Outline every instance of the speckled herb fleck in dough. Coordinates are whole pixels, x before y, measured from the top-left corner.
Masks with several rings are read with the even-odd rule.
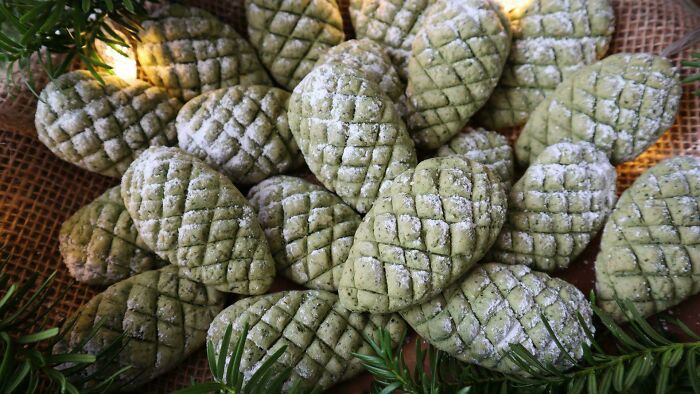
[[[123,203],[120,192],[120,186],[109,189],[92,202],[80,209],[62,224],[59,236],[59,248],[65,264],[73,277],[83,283],[106,286],[136,274],[168,264],[147,248],[138,234],[136,228]]]
[[[287,107],[289,93],[274,87],[256,85],[252,86],[236,86],[206,93],[187,102],[180,111],[176,121],[179,145],[181,149],[203,160],[208,164],[224,173],[236,184],[254,184],[270,176],[286,172],[303,164],[303,158],[289,128],[287,117]]]
[[[466,124],[469,119],[489,98],[500,77],[510,49],[511,38],[508,21],[496,5],[487,0],[438,0],[427,10],[423,26],[416,35],[408,65],[408,82],[406,91],[408,112],[407,125],[418,148],[436,149],[457,134]]]
[[[369,39],[354,39],[342,43],[330,49],[318,60],[317,65],[334,63],[344,65],[359,71],[368,79],[374,82],[379,86],[381,90],[389,96],[393,102],[397,103],[404,92],[404,86],[389,57],[384,51],[382,46]]]
[[[678,73],[667,59],[648,54],[616,54],[576,72],[559,85],[553,93],[539,105],[522,131],[516,144],[516,156],[520,164],[525,166],[548,146],[564,140],[592,142],[609,157],[613,164],[618,164],[634,159],[657,140],[673,123],[679,106],[681,88]]]
[[[383,191],[370,212],[366,215],[357,231],[340,283],[339,293],[342,304],[350,310],[378,313],[391,312],[426,301],[457,280],[483,257],[498,235],[506,216],[506,197],[499,178],[483,165],[457,156],[424,160],[413,170],[409,170],[397,177],[389,188]]]
[[[411,48],[416,33],[422,24],[424,12],[435,0],[349,0],[349,12],[356,35],[359,39],[366,38],[372,40],[383,46],[386,50],[399,74],[404,80],[408,77],[408,60],[410,56]]]
[[[501,134],[481,128],[475,129],[468,127],[458,134],[445,144],[438,149],[437,156],[441,157],[450,156],[460,156],[477,162],[484,165],[498,175],[505,189],[510,189],[514,176],[514,166],[513,151],[507,139]]]
[[[552,93],[562,80],[586,65],[593,63],[604,56],[609,46],[614,28],[614,12],[609,0],[528,0],[515,3],[515,7],[506,8],[513,31],[513,43],[509,57],[498,85],[486,104],[476,115],[477,121],[484,126],[495,129],[501,129],[522,124],[548,94]],[[495,0],[506,5],[513,1]]]
[[[176,144],[176,132],[174,120],[181,105],[177,100],[169,97],[164,90],[140,81],[129,83],[113,75],[101,75],[104,81],[103,85],[87,71],[80,70],[64,74],[49,83],[41,92],[35,117],[35,124],[39,140],[60,158],[89,171],[112,177],[119,177],[139,153],[151,146]]]
[[[310,288],[336,291],[353,241],[355,232],[361,221],[361,216],[338,197],[322,187],[298,178],[287,176],[278,176],[265,180],[251,189],[248,195],[251,205],[257,210],[259,220],[265,232],[273,256],[277,264],[277,271],[296,282]]]
[[[600,306],[618,320],[625,319],[614,298],[631,301],[644,317],[664,310],[700,292],[700,157],[676,157],[662,162],[646,171],[621,196],[604,230],[599,254],[595,263],[597,297]]]
[[[124,347],[115,359],[108,358],[84,370],[85,376],[96,371],[116,371],[124,366],[132,367],[117,377],[115,384],[119,387],[126,384],[125,390],[133,390],[174,368],[205,343],[207,329],[214,318],[222,310],[225,298],[222,293],[186,278],[179,271],[178,267],[170,265],[158,270],[148,271],[115,284],[93,298],[68,320],[63,329],[70,327],[65,336],[54,346],[54,353],[73,351],[95,355],[107,349],[109,345],[120,339]],[[93,329],[98,323],[102,325],[81,349],[81,344],[88,339]],[[123,334],[124,338],[118,339]]]
[[[616,202],[616,172],[603,153],[587,142],[569,143],[565,142],[553,145],[544,150],[516,183],[510,193],[508,203],[508,216],[501,232],[489,255],[491,259],[504,263],[527,265],[541,271],[550,271],[566,268],[586,247],[602,227]]]
[[[214,320],[208,332],[208,340],[212,341],[217,352],[221,346],[221,341],[228,326],[232,326],[231,343],[237,343],[246,322],[250,327],[241,361],[241,371],[247,381],[256,369],[272,354],[281,347],[286,345],[286,350],[272,368],[278,371],[290,367],[291,375],[284,384],[284,389],[288,390],[296,384],[306,393],[315,388],[323,390],[359,374],[364,370],[359,360],[351,353],[372,354],[372,349],[363,337],[367,336],[378,342],[379,327],[388,332],[395,347],[407,328],[405,322],[396,314],[374,315],[349,312],[339,303],[337,295],[319,290],[282,292],[240,300],[220,313]],[[230,352],[226,359],[227,365],[233,356]]]
[[[358,71],[339,64],[325,64],[317,67],[298,85],[291,97],[289,107],[289,117],[290,127],[310,169],[323,185],[361,213],[369,211],[381,188],[389,185],[391,180],[403,172],[415,166],[416,162],[415,149],[403,122],[389,97],[381,91],[377,84],[366,78]]]
[[[185,153],[177,148],[151,148],[142,154],[131,166],[122,179],[122,198],[145,244],[161,257],[182,268],[182,274],[191,279],[224,291],[242,294],[262,294],[270,287],[275,275],[275,266],[264,235],[254,211],[243,196],[228,178],[214,170],[200,160]]]
[[[256,49],[263,63],[277,82],[285,88],[291,90],[310,72],[321,55],[330,48],[341,43],[345,38],[340,10],[335,0],[306,0],[302,1],[292,0],[246,0],[245,4],[249,36],[252,44]]]
[[[264,69],[251,45],[232,28],[204,10],[175,4],[166,6],[155,12],[151,18],[142,22],[142,30],[139,35],[140,41],[137,46],[137,56],[140,66],[152,84],[163,87],[173,96],[178,97],[186,101],[202,93],[220,88],[238,85],[270,84],[271,80]]]
[[[419,335],[436,347],[463,361],[498,371],[527,376],[525,372],[506,355],[511,344],[520,344],[544,365],[564,370],[572,366],[567,356],[561,351],[542,320],[542,315],[546,318],[557,338],[573,359],[581,359],[583,355],[583,345],[590,343],[577,317],[579,313],[592,333],[595,328],[592,323],[592,309],[582,292],[572,285],[560,279],[549,277],[546,273],[535,272],[524,266],[489,263],[477,266],[462,280],[427,302],[404,310],[400,313]]]

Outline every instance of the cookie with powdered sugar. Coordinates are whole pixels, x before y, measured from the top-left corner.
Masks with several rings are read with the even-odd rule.
[[[349,12],[356,35],[360,39],[367,38],[383,46],[386,50],[400,76],[405,80],[408,75],[408,61],[415,35],[422,24],[424,12],[436,0],[350,0]]]
[[[510,189],[514,176],[514,165],[513,150],[505,136],[495,132],[486,130],[482,128],[475,128],[467,127],[444,145],[437,150],[437,157],[452,156],[461,156],[485,165],[500,177],[501,182],[506,190]]]
[[[423,24],[416,34],[408,64],[408,78],[406,91],[407,103],[407,124],[417,148],[436,149],[449,140],[461,130],[476,111],[483,106],[498,82],[511,46],[510,28],[507,20],[498,7],[488,0],[437,0],[426,12]]]
[[[170,95],[181,98],[186,101],[202,93],[230,86],[260,84],[270,85],[271,81],[251,45],[230,26],[223,23],[219,19],[202,9],[176,4],[170,4],[155,11],[149,18],[142,22],[136,53],[141,68],[149,82],[166,89]]]
[[[369,39],[353,39],[336,46],[327,51],[318,61],[317,65],[332,63],[341,64],[357,70],[363,73],[365,77],[376,83],[381,89],[385,93],[396,103],[404,93],[404,86],[393,64],[381,45]]]
[[[630,54],[624,53],[610,56],[594,64],[582,68],[558,86],[554,92],[537,107],[520,134],[515,146],[517,160],[523,167],[535,159],[547,146],[563,141],[588,141],[607,155],[613,164],[619,164],[634,159],[654,143],[674,122],[679,106],[682,91],[678,72],[666,58],[644,53]]]
[[[392,349],[401,345],[400,341],[406,333],[406,323],[396,314],[375,315],[351,312],[342,306],[336,294],[321,290],[289,291],[242,299],[224,310],[213,320],[208,332],[208,340],[219,353],[227,330],[231,327],[231,343],[237,343],[243,333],[243,328],[247,323],[249,330],[244,341],[240,370],[247,382],[261,364],[269,363],[273,374],[281,374],[285,369],[289,371],[283,386],[284,393],[293,386],[306,393],[324,391],[339,382],[352,378],[364,371],[362,361],[353,354],[375,354],[366,337],[375,342],[381,341],[380,330],[390,339]],[[228,368],[234,357],[234,346],[224,349],[227,365],[222,367]],[[285,348],[278,359],[271,361],[271,355],[283,347]]]
[[[322,187],[299,178],[288,176],[276,176],[259,183],[249,190],[248,199],[257,212],[259,221],[264,231],[277,266],[277,271],[291,280],[308,288],[336,291],[353,241],[355,232],[361,221],[361,216],[337,196]]]
[[[482,164],[457,156],[432,158],[423,161],[414,169],[405,172],[395,179],[389,188],[383,191],[358,228],[340,283],[339,292],[341,303],[350,310],[377,313],[393,312],[428,300],[456,281],[482,258],[495,240],[505,219],[506,209],[506,195],[498,177]]]
[[[245,0],[248,33],[252,44],[261,60],[277,83],[286,89],[291,90],[310,72],[321,55],[334,46],[340,44],[345,38],[341,14],[336,0],[309,0],[305,1],[287,0]]]
[[[409,325],[423,338],[437,348],[462,361],[505,373],[528,376],[528,372],[508,356],[512,346],[519,343],[543,365],[560,370],[565,370],[573,366],[573,361],[582,359],[585,345],[589,345],[590,341],[586,331],[593,333],[595,328],[592,322],[592,308],[584,294],[574,286],[558,278],[553,278],[544,273],[533,271],[526,266],[488,263],[478,265],[459,282],[425,303],[413,306],[400,312]]]
[[[513,30],[513,42],[510,54],[501,78],[491,97],[481,110],[475,116],[479,123],[492,129],[501,129],[523,124],[541,101],[552,92],[562,81],[585,65],[591,64],[604,56],[609,47],[614,29],[614,13],[610,0],[533,0],[517,2],[496,0],[504,6]]]
[[[269,86],[254,85],[250,86],[237,86],[221,89],[203,94],[187,102],[179,112],[176,121],[179,145],[181,149],[203,160],[229,177],[235,184],[244,185],[255,184],[266,178],[289,171],[303,164],[303,158],[289,128],[287,116],[287,106],[290,94],[283,90]]]
[[[643,173],[621,196],[603,232],[600,251],[595,262],[597,300],[600,307],[621,322],[627,319],[617,302],[631,302],[643,316],[648,316],[678,304],[700,292],[700,157],[675,157],[661,162]]]
[[[416,151],[404,123],[391,100],[376,83],[368,78],[361,71],[339,64],[333,63],[318,66],[296,87],[290,99],[288,116],[292,132],[310,169],[323,185],[361,213],[369,211],[380,190],[387,187],[398,175],[416,165]]]
[[[573,143],[563,142],[551,146],[544,150],[515,184],[509,194],[507,219],[497,240],[489,253],[489,259],[503,263],[527,265],[541,271],[550,271],[566,268],[588,245],[602,227],[616,202],[616,172],[603,153],[590,143],[584,142]]]

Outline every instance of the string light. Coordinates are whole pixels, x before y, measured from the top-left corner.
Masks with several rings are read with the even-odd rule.
[[[105,63],[112,67],[112,70],[116,76],[128,82],[134,82],[137,78],[137,65],[133,48],[129,47],[118,47],[121,53],[111,46],[102,41],[97,40],[95,44],[96,50],[97,52]]]
[[[520,18],[528,9],[533,2],[533,0],[496,0],[506,14],[510,19],[516,18]]]

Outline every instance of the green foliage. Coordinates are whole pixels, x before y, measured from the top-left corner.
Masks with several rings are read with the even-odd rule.
[[[594,306],[594,311],[602,327],[598,337],[614,344],[614,349],[609,351],[587,331],[591,344],[584,348],[584,357],[569,370],[561,371],[547,365],[543,365],[526,349],[520,345],[512,346],[508,356],[531,376],[525,377],[504,374],[461,362],[429,345],[426,351],[417,343],[417,367],[411,372],[406,365],[402,350],[392,351],[390,338],[383,332],[379,344],[367,338],[376,354],[371,356],[355,354],[375,379],[371,392],[384,394],[400,391],[413,394],[435,393],[493,393],[497,394],[564,393],[700,393],[700,367],[697,362],[700,355],[700,338],[679,320],[668,317],[660,317],[656,328],[641,316],[633,304],[629,302],[620,302],[620,306],[629,318],[630,322],[625,329],[613,321],[607,313]],[[691,341],[677,341],[671,327],[689,337]],[[430,374],[423,366],[427,361]]]
[[[7,78],[11,80],[11,72],[16,65],[27,73],[30,87],[32,87],[32,74],[29,70],[32,55],[36,55],[49,76],[53,78],[67,71],[74,60],[81,60],[86,68],[101,81],[97,72],[98,68],[111,69],[97,53],[95,45],[96,40],[102,40],[120,53],[124,53],[124,49],[130,46],[129,41],[136,40],[140,22],[146,14],[143,4],[145,0],[0,0],[0,61],[6,63]],[[59,63],[52,59],[52,55],[65,55]],[[119,35],[115,29],[121,32],[127,39]]]
[[[273,354],[247,379],[240,370],[240,366],[248,332],[248,325],[246,324],[239,339],[235,344],[231,344],[232,328],[230,323],[225,332],[218,355],[211,340],[207,344],[207,354],[210,371],[214,380],[207,382],[193,383],[191,387],[179,390],[172,394],[201,394],[206,393],[229,394],[252,394],[281,393],[284,382],[291,376],[291,367],[280,371],[275,368],[275,363],[284,353],[286,346],[281,347]],[[298,394],[302,392],[298,387],[292,387],[289,393]],[[227,366],[227,358],[228,354],[232,354]]]
[[[48,302],[48,298],[57,290],[53,286],[55,272],[37,285],[38,273],[33,273],[21,284],[12,283],[3,262],[0,266],[0,335],[0,393],[32,393],[36,392],[67,393],[82,393],[86,394],[110,392],[117,388],[113,385],[114,378],[126,369],[107,372],[89,369],[96,361],[109,360],[116,356],[121,349],[122,341],[116,341],[104,351],[96,355],[85,354],[75,351],[65,353],[51,354],[52,346],[63,337],[67,330],[61,331],[57,328],[46,327],[49,313],[63,297],[71,287],[67,287],[60,292],[53,302]],[[96,327],[85,342],[89,340],[99,327]]]
[[[700,52],[690,54],[692,58],[698,60],[685,60],[681,61],[681,64],[686,67],[692,67],[690,68],[700,69]],[[682,82],[688,84],[700,81],[700,72],[689,76],[685,78]],[[697,96],[700,96],[700,89],[698,89],[693,93]]]

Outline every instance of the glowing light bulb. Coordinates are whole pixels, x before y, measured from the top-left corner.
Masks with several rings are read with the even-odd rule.
[[[535,0],[496,0],[510,19],[516,18],[520,18],[527,10],[533,2]]]
[[[97,41],[96,46],[97,52],[105,63],[112,67],[112,70],[115,75],[128,82],[134,82],[137,78],[137,66],[134,53],[133,48],[129,47],[122,47],[119,49],[127,55],[126,56],[107,44],[101,41]]]

